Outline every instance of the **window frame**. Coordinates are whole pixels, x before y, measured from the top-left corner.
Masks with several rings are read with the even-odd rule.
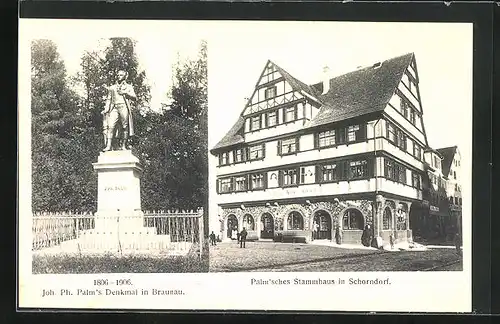
[[[299,141],[300,143],[300,137],[290,137],[288,138],[279,140],[278,143],[278,153],[281,157],[282,156],[297,154],[299,151],[300,153]],[[284,142],[287,141],[291,141],[294,140],[293,146],[295,149],[294,151],[290,152],[283,152]],[[291,147],[292,144],[287,144],[288,147]]]
[[[263,142],[262,144],[258,144],[250,146],[247,149],[247,160],[250,161],[254,161],[261,160],[265,158],[265,145]],[[252,155],[252,149],[256,148],[259,147],[261,148],[256,152],[261,152],[261,156],[259,157],[253,158]]]

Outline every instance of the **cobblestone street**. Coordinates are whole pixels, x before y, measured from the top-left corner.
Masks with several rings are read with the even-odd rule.
[[[246,242],[246,248],[240,248],[236,241],[219,243],[215,246],[210,246],[210,272],[256,271],[260,272],[273,271],[292,272],[296,271],[309,272],[378,271],[462,271],[462,259],[454,249],[430,249],[426,251],[409,251],[387,252],[374,249],[349,249],[318,245],[268,242]]]

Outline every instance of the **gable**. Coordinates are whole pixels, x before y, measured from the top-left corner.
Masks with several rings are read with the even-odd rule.
[[[268,60],[257,82],[252,95],[248,101],[242,115],[245,116],[273,108],[277,106],[286,104],[291,102],[303,100],[305,96],[310,95],[314,100],[315,92],[313,89],[292,76],[282,68]]]

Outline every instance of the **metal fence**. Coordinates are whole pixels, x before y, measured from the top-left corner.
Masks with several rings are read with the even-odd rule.
[[[95,252],[113,250],[120,252],[135,251],[168,252],[172,254],[195,252],[202,255],[204,245],[203,208],[196,210],[145,211],[143,216],[131,216],[118,214],[103,217],[88,213],[38,213],[33,215],[32,232],[32,247],[33,251],[52,252]]]

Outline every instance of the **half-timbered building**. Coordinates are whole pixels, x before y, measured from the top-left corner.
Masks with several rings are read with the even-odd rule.
[[[413,236],[409,224],[409,214],[422,212],[426,207],[422,204],[422,176],[426,170],[424,163],[424,153],[429,147],[423,121],[423,111],[419,89],[419,79],[415,55],[410,53],[332,78],[326,74],[322,81],[307,85],[270,60],[266,63],[251,96],[237,120],[224,137],[212,148],[211,153],[219,158],[216,173],[217,202],[219,213],[211,218],[211,230],[219,232],[223,239],[236,238],[234,233],[245,227],[248,232],[248,239],[302,239],[309,242],[313,237],[313,230],[317,228],[315,239],[333,240],[339,233],[344,243],[360,244],[363,230],[369,228],[378,243],[387,242],[391,233],[400,241],[406,241]]]

